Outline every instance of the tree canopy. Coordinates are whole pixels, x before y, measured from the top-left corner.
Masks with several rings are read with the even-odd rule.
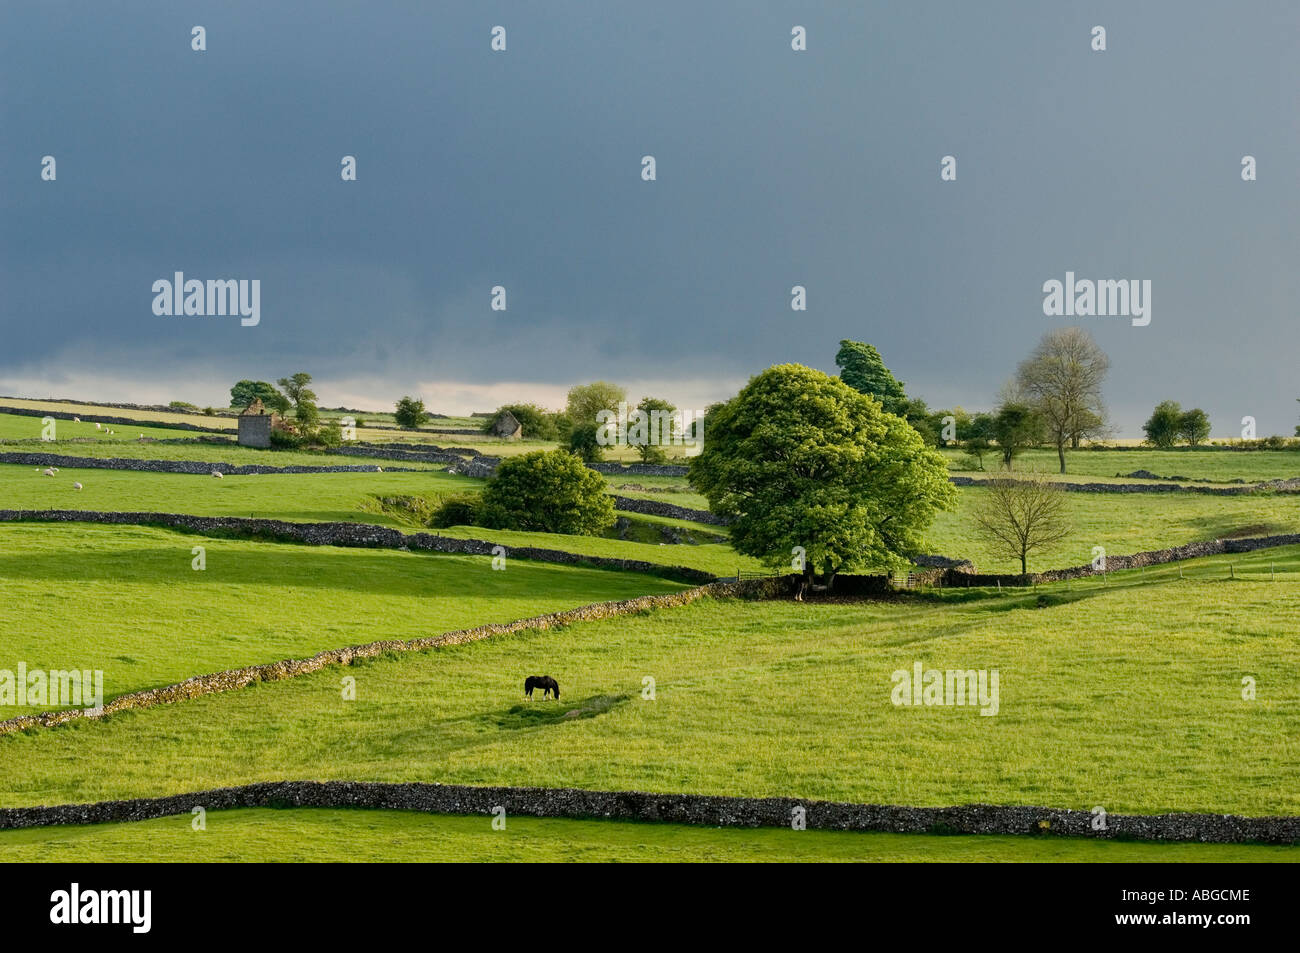
[[[989,425],[993,436],[997,442],[1004,467],[1010,471],[1016,455],[1042,441],[1043,419],[1034,407],[1024,403],[1008,402],[1000,407]]]
[[[1172,400],[1165,400],[1156,405],[1152,414],[1143,425],[1148,442],[1159,448],[1166,448],[1174,446],[1179,437],[1182,414],[1180,404]]]
[[[835,358],[835,363],[841,370],[840,378],[849,386],[861,393],[875,397],[882,405],[885,411],[900,416],[905,416],[907,401],[902,382],[898,381],[885,365],[877,349],[872,345],[845,339],[840,341],[840,346]]]
[[[401,427],[411,429],[419,428],[429,420],[423,400],[409,396],[404,396],[396,403],[394,417],[397,424]]]
[[[579,457],[565,450],[539,451],[503,459],[483,491],[480,513],[483,525],[496,528],[578,535],[595,535],[613,524],[616,518],[612,500],[603,477],[586,466]]]
[[[1065,447],[1077,447],[1082,439],[1098,434],[1104,426],[1105,410],[1101,394],[1101,387],[1109,367],[1109,359],[1086,330],[1074,327],[1056,329],[1045,333],[1033,353],[1018,366],[1016,387],[1039,414],[1047,433],[1058,452],[1060,472],[1066,473]]]
[[[597,381],[590,384],[574,386],[568,393],[566,410],[574,426],[597,423],[597,415],[601,410],[617,411],[620,403],[627,400],[626,391],[617,385],[604,381]]]
[[[1207,414],[1201,408],[1194,408],[1181,414],[1179,420],[1179,435],[1192,447],[1196,447],[1209,437],[1211,429],[1210,421]]]
[[[732,544],[739,552],[759,558],[774,566],[790,565],[802,547],[805,574],[826,573],[861,567],[881,569],[900,567],[922,547],[922,534],[939,510],[955,506],[956,494],[948,480],[946,463],[902,418],[883,412],[879,403],[840,380],[799,364],[773,366],[752,379],[736,397],[709,413],[704,450],[691,463],[690,480],[708,499],[713,511],[729,519]]]
[[[273,409],[279,409],[279,402],[285,398],[270,382],[249,380],[245,379],[236,383],[230,390],[231,398],[230,406],[242,408],[249,406],[256,400],[261,400],[266,407]]]

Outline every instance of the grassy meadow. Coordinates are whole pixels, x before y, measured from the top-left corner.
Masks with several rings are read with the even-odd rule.
[[[1084,449],[1067,452],[1067,473],[1059,476],[1059,460],[1054,450],[1032,449],[1017,457],[1014,466],[1016,471],[1035,471],[1064,480],[1078,482],[1115,482],[1115,476],[1145,470],[1161,477],[1178,476],[1190,482],[1230,483],[1238,480],[1250,483],[1270,480],[1300,477],[1300,450],[1236,450],[1224,447],[1187,448],[1164,450],[1143,447],[1130,449]],[[967,470],[963,465],[968,456],[961,450],[943,450],[952,470],[972,477],[989,478],[998,474],[1000,461],[994,452],[984,455],[984,472]]]
[[[933,805],[989,802],[1146,813],[1201,811],[1260,815],[1300,813],[1300,643],[1300,546],[1025,589],[926,591],[883,600],[751,601],[708,598],[685,607],[377,659],[156,708],[0,737],[0,807],[177,793],[253,781],[301,778],[583,787]],[[405,639],[683,587],[655,575],[510,560],[506,572],[491,571],[490,558],[290,544],[194,535],[154,527],[24,523],[0,525],[0,668],[102,668],[107,697],[204,673],[383,639]],[[1219,861],[1300,859],[1300,849],[1023,838],[858,834],[511,818],[507,832],[492,832],[487,819],[386,811],[304,809],[213,812],[203,833],[181,817],[129,824],[0,832],[0,860],[648,860]],[[0,465],[0,508],[154,511],[424,528],[385,499],[478,492],[484,484],[431,465],[374,460],[389,472],[211,477],[66,467],[52,480],[25,466]],[[1241,496],[1069,493],[1070,537],[1030,558],[1031,571],[1089,563],[1096,545],[1115,555],[1214,538],[1300,531],[1300,497],[1268,493]],[[68,405],[54,409],[140,417],[141,426],[58,423],[60,442],[39,443],[40,419],[0,413],[0,450],[271,465],[370,464],[370,459],[139,439],[195,436],[167,425],[234,426],[231,418]],[[665,546],[661,530],[725,537],[724,527],[634,514],[625,539],[452,527],[444,535],[701,569],[723,577],[762,568],[724,542]],[[1300,476],[1300,452],[1109,450],[1072,452],[1066,479],[1108,481],[1137,469],[1223,484]],[[974,707],[898,707],[891,702],[892,673],[922,666],[999,671],[998,714],[986,718]],[[928,534],[928,552],[973,560],[982,571],[1019,568],[973,535],[973,513],[988,491],[961,487],[956,510],[940,515]],[[418,433],[365,428],[361,438],[517,453],[554,445],[432,433],[478,420],[434,420]],[[708,505],[683,477],[607,476],[610,492],[704,510]],[[523,702],[522,678],[544,671],[559,679],[563,700]],[[1016,468],[1054,472],[1055,454],[1031,450]],[[356,677],[356,701],[341,696],[343,675]],[[206,548],[206,570],[192,570],[193,546]],[[1243,677],[1256,679],[1258,697],[1242,699]],[[33,710],[6,706],[0,719]]]
[[[481,491],[484,482],[432,469],[420,472],[232,475],[218,481],[206,476],[67,468],[51,479],[25,466],[0,465],[0,497],[8,507],[191,513],[197,515],[375,523],[411,531],[423,529],[378,506],[375,497],[440,495]],[[1300,495],[1262,493],[1221,498],[1203,494],[1070,494],[1066,499],[1071,535],[1060,543],[1031,555],[1031,571],[1090,563],[1093,546],[1104,546],[1109,554],[1118,555],[1216,538],[1300,532]],[[737,555],[728,544],[674,545],[592,537],[495,530],[472,526],[437,530],[444,535],[491,540],[510,547],[531,546],[695,568],[725,576],[762,569],[761,561]],[[929,552],[972,560],[981,571],[1018,571],[1018,561],[996,552],[972,533],[974,512],[987,491],[977,486],[960,488],[956,510],[939,514],[927,537]],[[704,509],[707,502],[693,494],[611,490],[620,494]],[[636,516],[637,520],[686,529],[705,536],[725,535],[725,528],[660,517]],[[73,482],[82,482],[84,490],[73,490]]]
[[[1188,493],[1163,494],[1071,493],[1065,496],[1065,518],[1071,528],[1067,539],[1029,555],[1030,572],[1088,564],[1093,560],[1093,546],[1103,546],[1108,554],[1121,555],[1212,539],[1300,532],[1300,494],[1258,493],[1240,496],[1216,496]],[[933,553],[972,560],[980,571],[1020,572],[1019,561],[993,549],[973,532],[975,512],[989,491],[979,487],[960,487],[957,509],[939,514],[926,537]]]
[[[1028,804],[1134,813],[1201,811],[1264,815],[1299,812],[1300,728],[1300,647],[1290,635],[1300,621],[1300,547],[1235,559],[1238,579],[1229,581],[1222,560],[1191,561],[1181,582],[1176,568],[1002,595],[950,591],[946,598],[826,604],[703,600],[686,607],[382,659],[187,702],[0,738],[0,805],[25,805],[166,794],[261,780],[303,778],[563,786],[936,805],[972,803]],[[972,707],[898,707],[891,702],[892,672],[926,667],[999,670],[999,711],[987,718]],[[522,703],[521,678],[542,670],[557,677],[563,701]],[[358,700],[340,698],[341,675],[356,676]],[[1257,679],[1258,698],[1242,700],[1242,677]],[[655,681],[655,699],[641,697],[647,675]]]
[[[149,527],[60,524],[0,524],[0,586],[7,596],[0,604],[0,668],[14,671],[21,660],[31,669],[102,669],[106,697],[180,681],[190,676],[379,640],[420,638],[491,622],[503,622],[600,601],[673,591],[684,587],[656,577],[519,560],[509,561],[505,571],[492,571],[490,557],[306,546],[199,537]],[[49,707],[0,707],[0,720]],[[206,570],[192,569],[195,545],[206,548]]]
[[[377,509],[363,509],[375,496],[438,495],[481,490],[482,481],[433,469],[419,472],[359,472],[287,474],[225,475],[221,481],[205,475],[83,468],[61,468],[55,477],[47,477],[33,467],[0,464],[0,497],[8,509],[77,509],[102,511],[175,512],[207,516],[238,516],[303,521],[365,522],[396,526],[401,523]],[[83,490],[73,488],[75,481],[83,484]]]
[[[1266,845],[1164,844],[1051,837],[905,835],[807,830],[718,828],[672,824],[510,817],[504,830],[493,830],[487,816],[435,815],[407,811],[315,809],[240,809],[207,812],[205,830],[193,831],[189,814],[140,822],[0,831],[0,860],[7,862],[138,862],[143,856],[169,862],[630,862],[935,862],[958,863],[1017,862],[1123,863],[1128,862],[1279,862],[1293,860],[1293,849]]]

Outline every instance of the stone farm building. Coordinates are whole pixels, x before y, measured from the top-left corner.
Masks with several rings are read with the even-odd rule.
[[[271,432],[274,414],[267,411],[260,399],[255,399],[238,417],[238,436],[237,440],[239,445],[260,448],[271,448]]]
[[[508,410],[504,410],[497,418],[490,431],[491,435],[500,438],[515,440],[520,439],[522,435],[522,426],[518,419]]]

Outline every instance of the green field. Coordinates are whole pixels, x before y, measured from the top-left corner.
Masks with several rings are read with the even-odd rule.
[[[1197,811],[1259,815],[1300,814],[1300,737],[1299,546],[1024,589],[924,591],[885,600],[759,601],[704,599],[691,605],[417,653],[400,653],[189,701],[0,737],[0,807],[156,796],[255,781],[299,778],[521,785],[784,797],[918,805],[1025,804],[1134,813]],[[106,698],[200,674],[384,639],[406,639],[684,587],[654,575],[513,560],[499,573],[486,557],[300,545],[175,532],[157,527],[24,523],[0,525],[0,669],[103,669]],[[192,832],[189,816],[129,824],[0,832],[0,860],[820,860],[1223,861],[1300,859],[1300,849],[1003,837],[953,837],[755,830],[511,817],[507,832],[491,831],[489,819],[388,811],[304,809],[212,812],[205,832]],[[0,414],[0,450],[231,463],[383,466],[388,472],[212,477],[70,468],[49,479],[28,466],[0,465],[0,508],[124,510],[379,524],[411,532],[425,528],[389,499],[481,491],[483,481],[449,475],[438,465],[140,439],[196,436],[167,424],[235,425],[233,418],[67,406],[70,411],[141,417],[143,426],[58,423],[60,442],[39,443],[40,419]],[[1268,493],[1240,496],[1069,493],[1070,538],[1030,558],[1031,571],[1089,563],[1098,545],[1114,556],[1215,538],[1300,531],[1300,497]],[[451,527],[443,535],[701,569],[723,577],[761,568],[723,543],[662,545],[660,529],[726,536],[724,527],[633,514],[629,540]],[[1300,476],[1300,452],[1159,451],[1142,449],[1071,452],[1066,479],[1110,481],[1136,469],[1222,483]],[[984,718],[975,707],[895,707],[891,674],[922,666],[999,671],[998,714]],[[972,560],[985,572],[1019,569],[973,535],[973,512],[987,491],[961,487],[956,511],[940,515],[928,536],[927,551]],[[430,433],[479,421],[435,419],[419,433],[364,429],[362,439],[481,448],[487,454],[517,453],[552,445]],[[704,510],[708,503],[681,477],[607,476],[610,492]],[[560,680],[563,701],[521,701],[522,677],[545,672]],[[1055,454],[1031,450],[1016,468],[1054,472]],[[193,546],[206,548],[206,571],[192,570]],[[341,697],[343,676],[356,677],[356,701]],[[1258,697],[1242,699],[1242,677],[1256,679]],[[46,709],[5,705],[0,718]]]
[[[42,418],[0,413],[0,441],[38,441],[34,444],[26,443],[21,447],[0,446],[4,450],[23,450],[68,453],[78,453],[77,448],[109,446],[119,454],[123,452],[126,445],[139,445],[141,435],[154,440],[175,439],[194,439],[200,436],[196,431],[168,428],[154,424],[106,424],[97,429],[94,423],[59,419],[55,421],[54,441],[44,441]],[[45,450],[57,446],[65,448]]]
[[[1300,532],[1300,494],[1257,493],[1246,496],[1212,496],[1204,494],[1124,494],[1067,492],[1065,515],[1071,528],[1070,535],[1060,543],[1030,555],[1030,572],[1091,564],[1094,546],[1103,546],[1109,555],[1119,555],[1164,548],[1210,539]],[[934,553],[971,560],[980,571],[1019,572],[1019,561],[992,551],[987,543],[973,535],[974,512],[988,491],[978,487],[961,487],[958,493],[957,509],[939,514],[926,537]]]
[[[357,678],[358,700],[341,701],[338,669],[176,704],[0,738],[0,805],[23,805],[160,795],[261,780],[305,778],[587,787],[933,805],[972,803],[1027,804],[1136,813],[1199,811],[1262,815],[1300,812],[1295,738],[1300,731],[1300,646],[1290,634],[1300,622],[1300,548],[1237,558],[1238,578],[1229,582],[1219,560],[1192,561],[1182,582],[1172,566],[1158,572],[1114,574],[1113,580],[980,597],[950,590],[948,599],[830,604],[702,600],[686,607],[365,662],[347,670]],[[971,707],[895,707],[890,673],[913,665],[999,670],[1000,712],[987,718]],[[563,687],[563,702],[520,703],[519,679],[536,671],[554,675]],[[1258,699],[1243,701],[1240,682],[1246,674],[1258,680]],[[641,697],[646,675],[656,681],[656,699]]]
[[[0,464],[0,497],[8,509],[75,509],[101,511],[164,512],[209,516],[238,516],[303,521],[345,521],[397,526],[402,524],[378,511],[364,511],[362,506],[374,496],[387,496],[456,493],[481,490],[482,481],[434,470],[415,472],[357,472],[290,474],[226,475],[220,480],[204,475],[83,468],[61,468],[56,477],[47,477],[33,467]],[[83,484],[83,490],[73,488],[75,481]]]
[[[509,817],[504,830],[492,830],[488,816],[433,815],[406,811],[315,809],[239,809],[206,813],[206,830],[194,831],[190,814],[138,822],[0,831],[0,861],[7,862],[485,862],[1016,862],[1295,862],[1296,849],[1263,845],[1158,844],[1048,837],[954,836],[697,827],[684,825]]]
[[[1239,480],[1251,483],[1268,480],[1300,477],[1300,450],[1233,450],[1225,448],[1210,448],[1163,450],[1140,448],[1067,451],[1067,472],[1061,479],[1087,482],[1144,469],[1161,477],[1180,476],[1192,481],[1209,481],[1223,483]],[[1028,450],[1016,458],[1015,469],[1056,475],[1060,467],[1055,450]],[[959,450],[943,450],[950,466],[966,475],[987,478],[997,475],[999,462],[996,453],[985,453],[983,473],[960,469],[967,454]]]
[[[0,585],[6,596],[0,603],[0,668],[14,671],[21,660],[31,669],[102,669],[106,698],[202,674],[381,640],[420,638],[491,622],[504,622],[600,601],[673,591],[684,587],[655,577],[518,560],[509,561],[505,571],[492,571],[490,557],[291,545],[199,537],[149,527],[64,524],[0,524]],[[0,719],[49,708],[0,706]],[[206,570],[192,569],[194,545],[206,547]]]
[[[376,497],[429,496],[480,491],[484,482],[435,470],[413,473],[266,474],[215,478],[195,475],[70,468],[63,469],[54,477],[46,477],[31,467],[0,464],[0,497],[5,508],[184,513],[203,516],[251,517],[294,521],[357,522],[389,526],[408,532],[426,531],[459,538],[483,539],[510,547],[538,547],[593,556],[639,560],[666,566],[682,566],[720,575],[734,575],[738,567],[754,572],[761,568],[759,561],[737,556],[728,544],[674,545],[603,538],[487,529],[475,526],[430,530],[385,512],[376,503]],[[725,534],[725,529],[673,519],[635,515],[636,520],[680,527],[705,536]],[[74,481],[84,484],[80,492],[72,487]]]
[[[374,523],[412,531],[421,528],[385,512],[374,503],[377,496],[423,496],[480,491],[483,481],[449,475],[445,471],[227,476],[221,482],[205,476],[70,468],[50,479],[25,466],[0,465],[0,496],[8,507],[192,513],[196,515],[271,518],[299,521],[340,521]],[[1217,538],[1300,532],[1300,495],[1264,493],[1225,497],[1196,494],[1107,494],[1069,493],[1066,513],[1072,529],[1066,541],[1031,555],[1031,571],[1087,564],[1093,559],[1093,546],[1104,546],[1111,556]],[[486,539],[509,546],[531,546],[695,568],[725,576],[761,568],[759,561],[737,556],[728,544],[676,545],[458,527],[438,531],[446,535]],[[1018,562],[995,552],[972,534],[973,511],[986,491],[978,487],[960,487],[957,510],[939,514],[927,537],[930,552],[973,561],[980,570],[1018,572]],[[688,506],[704,506],[704,500],[686,494],[621,491],[616,492]],[[725,534],[725,529],[673,519],[637,516],[639,520],[684,528],[702,534]],[[84,490],[73,490],[72,482],[82,482]]]

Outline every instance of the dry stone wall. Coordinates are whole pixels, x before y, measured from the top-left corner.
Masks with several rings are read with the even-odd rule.
[[[1184,485],[1173,483],[1090,483],[1056,482],[1053,484],[1066,492],[1135,494],[1164,493],[1186,493],[1225,496],[1247,495],[1260,492],[1300,493],[1300,479],[1268,481],[1256,484],[1235,486]],[[954,486],[985,486],[998,481],[985,479],[955,476],[949,479]]]
[[[153,525],[195,533],[267,538],[309,545],[396,549],[473,555],[492,556],[501,544],[486,540],[457,538],[427,533],[405,534],[395,529],[371,524],[338,522],[313,523],[238,517],[211,517],[169,513],[56,510],[0,510],[0,522],[84,522],[104,524]],[[505,554],[511,558],[648,573],[695,584],[713,582],[716,577],[704,571],[637,560],[595,556],[535,547],[508,547]]]
[[[659,476],[687,476],[690,469],[686,466],[662,464],[653,464],[635,463],[626,465],[615,462],[599,462],[586,464],[592,469],[603,474]]]
[[[463,462],[463,457],[456,453],[436,449],[426,450],[397,449],[359,446],[344,446],[329,450],[328,453],[347,456],[366,457],[400,461],[455,464]]]
[[[647,515],[653,515],[686,520],[713,525],[726,525],[726,520],[709,511],[689,508],[654,500],[649,500],[613,495],[616,510]]]
[[[355,661],[395,652],[426,651],[526,630],[539,630],[688,604],[702,597],[771,598],[790,592],[790,577],[724,583],[716,583],[672,593],[594,604],[501,624],[489,624],[430,637],[408,640],[386,640],[321,652],[306,659],[293,659],[196,676],[179,683],[117,696],[94,713],[73,709],[19,716],[0,722],[0,735],[42,727],[50,727],[87,718],[100,718],[122,711],[147,708],[241,688],[254,683],[275,681],[306,675],[331,665],[349,665]]]
[[[1214,555],[1251,552],[1261,549],[1295,545],[1300,545],[1300,534],[1282,534],[1269,536],[1195,542],[1176,547],[1127,555],[1106,555],[1106,572],[1137,568]],[[1000,585],[1025,585],[1102,575],[1103,571],[1088,564],[1069,568],[1028,574],[992,574],[972,572],[960,565],[946,569],[941,581],[942,586],[971,587]]]
[[[1106,830],[1092,830],[1093,814],[1088,811],[1026,806],[971,805],[947,807],[918,807],[834,802],[788,798],[762,798],[528,787],[482,787],[450,784],[335,781],[270,781],[168,796],[81,804],[0,809],[0,828],[13,829],[55,825],[129,822],[189,814],[196,805],[210,811],[246,808],[350,808],[406,810],[440,814],[490,815],[500,807],[510,816],[650,822],[746,828],[789,828],[796,811],[802,810],[807,829],[866,832],[1023,835],[1218,843],[1300,844],[1300,816],[1250,817],[1226,814],[1178,813],[1155,815],[1108,814]]]

